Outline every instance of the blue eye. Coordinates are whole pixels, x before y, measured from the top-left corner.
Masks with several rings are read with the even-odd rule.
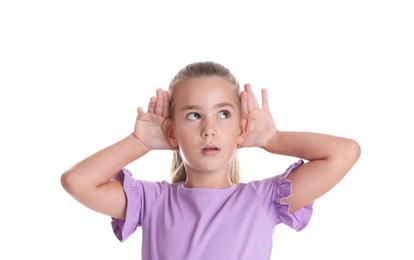
[[[229,118],[230,116],[230,112],[225,110],[221,111],[220,111],[218,115],[220,119],[221,118]]]
[[[186,116],[187,119],[192,120],[196,120],[201,118],[201,117],[198,113],[192,112],[190,114],[189,112]]]

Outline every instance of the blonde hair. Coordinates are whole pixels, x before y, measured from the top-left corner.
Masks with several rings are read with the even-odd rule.
[[[235,77],[229,69],[215,62],[209,61],[205,61],[201,62],[197,62],[189,64],[180,70],[171,81],[168,89],[170,98],[170,109],[168,117],[173,119],[174,115],[174,102],[177,86],[181,83],[196,78],[204,78],[216,76],[223,78],[234,85],[235,94],[240,114],[241,114],[240,99],[239,100],[240,90],[240,85]],[[173,183],[181,182],[186,180],[187,175],[181,155],[178,151],[174,151],[171,166],[171,174]],[[230,181],[234,184],[240,183],[240,170],[237,150],[231,163],[230,172]]]

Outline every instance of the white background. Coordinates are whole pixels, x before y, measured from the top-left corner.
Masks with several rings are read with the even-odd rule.
[[[258,96],[262,87],[268,90],[272,113],[280,130],[313,131],[349,137],[358,141],[362,148],[361,158],[347,176],[336,187],[315,203],[313,218],[305,230],[297,232],[281,225],[275,229],[273,259],[376,259],[413,259],[412,242],[413,225],[412,206],[413,111],[414,63],[414,9],[410,1],[360,1],[235,1],[1,1],[0,6],[0,162],[2,178],[0,184],[1,216],[1,259],[140,259],[141,245],[140,228],[124,243],[118,242],[112,232],[109,218],[89,210],[70,197],[60,185],[60,175],[68,168],[90,154],[125,137],[132,131],[137,106],[145,106],[157,87],[165,88],[178,70],[188,63],[203,60],[214,60],[230,68],[242,84],[250,82]],[[280,173],[297,159],[267,154],[259,149],[241,150],[243,182]],[[150,180],[169,179],[170,152],[153,152],[128,166],[135,177]]]

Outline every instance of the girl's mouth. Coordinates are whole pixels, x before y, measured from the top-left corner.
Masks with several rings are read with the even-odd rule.
[[[208,145],[204,147],[203,146],[202,153],[205,155],[215,155],[220,152],[220,150],[217,146],[213,145]]]

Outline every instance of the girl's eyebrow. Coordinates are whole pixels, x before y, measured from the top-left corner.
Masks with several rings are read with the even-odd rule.
[[[186,105],[188,106],[184,106],[181,110],[180,108],[180,111],[193,110],[200,110],[201,108],[200,106],[196,105]],[[220,108],[230,106],[228,107],[234,108],[234,105],[228,102],[222,102],[224,103],[219,103],[214,106],[214,108]]]

